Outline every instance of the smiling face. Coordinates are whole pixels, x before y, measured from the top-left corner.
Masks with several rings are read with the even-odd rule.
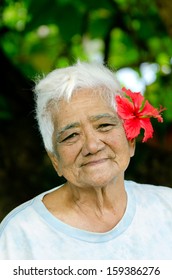
[[[61,101],[58,110],[53,109],[53,121],[54,125],[53,142],[55,152],[54,154],[48,153],[56,170],[60,176],[64,176],[69,184],[80,187],[101,187],[109,185],[117,178],[124,178],[124,172],[129,164],[130,158],[134,153],[134,142],[128,141],[126,137],[122,123],[113,109],[100,95],[88,89],[77,91],[69,102]]]

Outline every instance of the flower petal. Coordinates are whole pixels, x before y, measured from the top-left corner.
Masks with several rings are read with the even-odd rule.
[[[146,100],[144,107],[141,111],[140,113],[140,117],[142,114],[142,116],[149,117],[149,118],[151,117],[158,118],[156,119],[160,122],[163,122],[163,119],[161,115],[159,114],[164,110],[166,109],[161,109],[159,110],[155,108]]]
[[[127,99],[129,98],[122,97],[118,95],[114,98],[116,99],[117,107],[117,112],[119,116],[123,119],[128,119],[133,118],[134,107],[132,103]]]
[[[144,99],[143,94],[142,96],[140,92],[132,92],[132,91],[128,89],[128,90],[124,87],[123,86],[122,91],[123,91],[127,94],[126,95],[130,97],[133,103],[136,110],[139,111],[142,106]]]
[[[153,130],[154,132],[150,119],[148,118],[143,118],[145,119],[140,119],[140,124],[142,129],[143,128],[145,132],[144,133],[144,137],[142,141],[142,142],[146,142],[148,139],[153,137]]]
[[[126,134],[128,140],[131,140],[135,138],[139,135],[141,127],[140,122],[141,121],[137,118],[133,118],[135,119],[129,119],[124,121],[124,127]]]

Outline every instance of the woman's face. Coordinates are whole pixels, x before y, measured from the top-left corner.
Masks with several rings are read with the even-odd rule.
[[[53,118],[54,126],[53,143],[55,154],[49,154],[49,155],[56,170],[60,176],[64,176],[70,185],[71,184],[80,187],[102,187],[112,183],[116,177],[124,178],[124,172],[129,164],[130,158],[134,153],[134,142],[127,140],[122,123],[115,112],[100,95],[88,89],[84,89],[75,93],[69,103],[62,101],[57,111],[53,109]]]

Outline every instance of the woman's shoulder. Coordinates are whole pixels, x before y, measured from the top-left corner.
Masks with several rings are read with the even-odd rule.
[[[139,183],[132,181],[126,181],[127,188],[131,190],[135,194],[136,200],[138,197],[140,201],[140,198],[145,199],[147,199],[147,203],[150,200],[156,199],[160,201],[165,203],[165,201],[170,203],[171,205],[172,197],[172,188],[167,186],[155,185],[151,184]]]
[[[42,206],[42,200],[45,195],[51,192],[52,192],[58,188],[60,188],[62,185],[49,190],[45,191],[41,193],[29,200],[21,204],[15,208],[7,214],[0,224],[0,237],[2,233],[6,228],[16,228],[22,226],[26,223],[27,220],[28,223],[34,221],[34,219],[38,214],[36,210],[37,209]]]
[[[158,185],[143,183],[139,183],[135,181],[129,180],[125,180],[125,184],[127,188],[130,188],[136,191],[143,192],[153,192],[161,194],[161,193],[163,194],[167,193],[171,195],[172,195],[172,187],[166,186]]]
[[[0,237],[2,233],[6,228],[7,227],[12,227],[12,228],[18,225],[18,220],[21,224],[24,219],[25,221],[29,214],[31,215],[32,213],[31,208],[32,210],[32,205],[34,201],[35,198],[32,199],[27,201],[21,204],[15,208],[6,215],[2,221],[0,225]]]
[[[145,183],[140,183],[132,181],[128,181],[130,185],[134,185],[132,186],[134,187],[144,191],[153,191],[165,193],[165,192],[172,193],[172,188],[168,186],[158,185],[151,184]]]

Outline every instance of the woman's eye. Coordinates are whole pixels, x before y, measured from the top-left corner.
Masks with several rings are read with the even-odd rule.
[[[73,133],[69,135],[62,140],[62,142],[64,142],[70,140],[74,140],[78,135],[78,133]]]
[[[98,127],[98,129],[102,130],[103,131],[107,131],[111,129],[114,125],[109,123],[102,123],[104,124],[100,124]]]

